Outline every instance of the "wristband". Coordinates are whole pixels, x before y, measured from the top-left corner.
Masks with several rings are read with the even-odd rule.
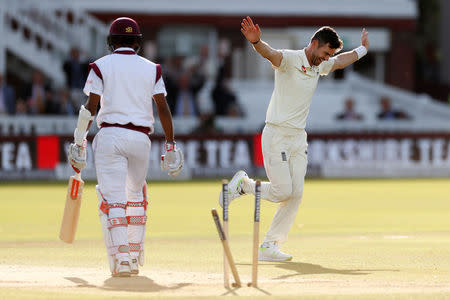
[[[176,143],[174,142],[166,142],[165,144],[165,148],[166,152],[174,151],[175,149],[175,147]]]
[[[368,51],[367,50],[365,46],[360,46],[354,49],[354,50],[356,53],[358,57],[358,59],[360,59],[367,54]]]
[[[257,40],[259,41],[254,42],[250,42],[254,45],[255,45],[259,43],[260,41],[260,39]]]

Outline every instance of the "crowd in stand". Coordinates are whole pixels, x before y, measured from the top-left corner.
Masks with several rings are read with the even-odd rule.
[[[161,61],[167,93],[167,101],[174,117],[197,117],[200,121],[200,126],[194,131],[199,133],[215,131],[214,122],[216,116],[241,117],[243,113],[238,100],[230,85],[231,72],[228,52],[225,47],[219,47],[217,63],[213,64],[209,57],[208,47],[203,46],[197,55],[191,57],[175,56],[169,57]],[[65,87],[52,88],[38,69],[34,71],[30,82],[21,87],[17,92],[5,82],[4,76],[0,73],[0,114],[15,115],[76,115],[79,107],[85,100],[82,90],[88,73],[88,61],[82,61],[78,48],[73,48],[68,58],[61,66],[65,75]],[[380,100],[380,109],[377,115],[378,120],[401,119],[406,119],[410,118],[405,112],[393,109],[389,98],[384,96]],[[365,116],[355,111],[355,101],[349,97],[344,103],[344,110],[336,115],[336,120],[363,120]]]
[[[175,56],[166,58],[161,61],[164,79],[168,93],[167,100],[174,116],[197,117],[201,120],[211,120],[215,116],[222,116],[239,117],[243,115],[235,94],[230,87],[230,74],[228,57],[219,53],[219,58],[216,65],[212,65],[207,47],[203,46],[197,55],[191,57]],[[65,75],[65,86],[56,88],[49,84],[42,72],[38,70],[34,71],[30,82],[21,86],[15,90],[5,82],[4,76],[0,75],[0,114],[15,115],[73,115],[77,113],[79,107],[85,100],[82,90],[88,73],[88,60],[82,60],[78,48],[72,48],[68,58],[61,67]],[[208,98],[200,100],[201,94],[203,98]],[[200,93],[205,89],[206,93]]]
[[[379,111],[376,115],[378,120],[385,120],[412,119],[409,115],[403,111],[398,109],[394,109],[391,104],[391,100],[386,96],[382,96],[379,101],[380,107]],[[353,98],[350,97],[345,100],[344,105],[343,111],[337,114],[336,117],[337,120],[342,120],[359,121],[364,119],[364,116],[355,110],[355,103]]]
[[[174,116],[194,116],[203,118],[207,115],[237,117],[242,116],[242,112],[235,94],[230,87],[230,80],[231,76],[230,67],[229,56],[227,52],[219,47],[217,64],[213,64],[209,57],[209,49],[203,45],[197,55],[191,57],[175,56],[166,58],[162,63],[163,75],[166,87],[168,93],[167,100]],[[205,89],[207,91],[206,95],[202,93]],[[201,99],[206,96],[207,99]]]
[[[87,76],[87,70],[88,64],[81,61],[78,49],[73,48],[68,59],[64,63],[62,67],[66,77],[65,86],[56,88],[51,86],[43,74],[40,70],[34,70],[30,82],[24,84],[17,89],[17,92],[5,82],[4,77],[0,73],[0,114],[17,115],[41,115],[45,114],[54,115],[72,115],[76,114],[81,103],[81,89]]]

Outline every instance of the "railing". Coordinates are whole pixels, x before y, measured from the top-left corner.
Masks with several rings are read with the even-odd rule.
[[[85,53],[93,57],[99,56],[106,52],[105,40],[107,33],[107,27],[90,15],[79,10],[71,8],[70,3],[56,1],[4,0],[4,6],[1,11],[3,18],[5,37],[3,47],[7,48],[14,54],[32,66],[39,69],[43,72],[57,84],[61,84],[65,80],[61,68],[62,63],[68,56],[70,48],[75,46]]]

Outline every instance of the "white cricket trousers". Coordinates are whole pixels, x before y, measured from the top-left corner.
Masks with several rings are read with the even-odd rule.
[[[98,184],[103,198],[107,201],[109,208],[108,217],[112,225],[110,229],[113,246],[133,249],[133,243],[137,248],[141,244],[145,228],[145,207],[138,204],[143,202],[144,197],[143,188],[146,184],[146,177],[148,169],[151,143],[148,135],[137,131],[118,127],[105,127],[100,130],[95,137],[93,143],[93,148]],[[140,226],[129,226],[130,215],[132,220],[139,219],[134,217],[140,217]],[[119,251],[116,257],[129,255],[129,251]],[[135,202],[130,206],[129,202]]]
[[[299,204],[301,203],[305,176],[307,167],[307,135],[305,130],[282,127],[270,124],[266,124],[262,134],[262,150],[265,169],[269,182],[262,182],[261,187],[261,197],[266,200],[273,202],[280,203],[275,214],[271,225],[265,237],[265,242],[276,241],[280,243],[284,242],[287,238],[289,231],[293,224],[298,211]],[[244,192],[254,194],[254,190],[255,184],[254,180],[244,181]]]

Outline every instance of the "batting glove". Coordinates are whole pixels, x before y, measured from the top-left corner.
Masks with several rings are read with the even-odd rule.
[[[87,142],[88,141],[84,140],[82,145],[79,145],[75,143],[71,143],[69,146],[68,151],[68,160],[75,172],[80,173],[86,166],[86,162],[87,158],[86,149]]]
[[[174,143],[166,143],[165,146],[165,154],[161,156],[161,168],[163,171],[167,171],[170,176],[174,178],[178,176],[181,171],[183,167],[184,162],[184,158],[183,154],[181,150],[176,148],[176,144]]]

